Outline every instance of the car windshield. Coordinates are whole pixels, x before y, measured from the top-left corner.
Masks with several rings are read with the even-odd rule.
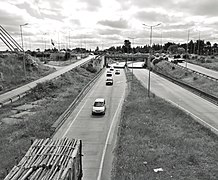
[[[94,105],[96,107],[103,107],[104,105],[104,103],[102,102],[95,102]]]

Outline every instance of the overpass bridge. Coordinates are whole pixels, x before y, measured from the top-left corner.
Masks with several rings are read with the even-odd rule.
[[[105,65],[107,65],[108,59],[114,59],[114,60],[119,62],[121,60],[125,60],[125,63],[128,64],[128,61],[137,62],[141,61],[141,62],[143,61],[147,66],[149,54],[106,54],[108,55],[104,55],[103,54],[102,59]]]

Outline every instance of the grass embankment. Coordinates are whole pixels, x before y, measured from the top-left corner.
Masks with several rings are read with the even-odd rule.
[[[202,90],[203,91],[213,95],[218,96],[218,84],[217,82],[202,76],[196,74],[178,67],[174,65],[174,64],[167,61],[162,61],[155,65],[156,67],[155,69],[159,72],[161,72],[171,77],[179,80],[191,85],[192,86]]]
[[[99,69],[99,67],[94,67],[90,66],[79,67],[61,76],[59,79],[50,81],[40,84],[27,96],[21,100],[0,109],[0,118],[1,120],[6,117],[10,117],[14,110],[12,110],[24,104],[30,104],[34,101],[37,106],[30,110],[36,114],[28,116],[21,121],[15,124],[9,124],[0,122],[0,180],[7,174],[7,170],[10,170],[24,155],[30,146],[31,144],[31,139],[40,138],[45,138],[50,137],[53,132],[51,126],[58,118],[67,108],[72,102],[82,89],[96,74],[96,69]]]
[[[181,110],[162,99],[158,97],[151,98],[147,98],[146,90],[134,76],[134,80],[130,84],[130,91],[126,99],[122,110],[118,141],[115,151],[115,157],[114,166],[112,174],[112,179],[117,180],[140,180],[145,179],[152,180],[156,179],[167,180],[171,179],[178,180],[190,179],[193,180],[218,180],[218,144],[218,137],[216,136],[207,129],[197,122],[190,116]],[[163,172],[154,172],[154,168],[162,168]]]
[[[1,88],[0,92],[1,94],[6,92],[10,90],[23,85],[34,80],[39,79],[39,78],[47,75],[55,71],[55,70],[56,69],[45,66],[40,62],[38,58],[31,57],[30,55],[26,55],[26,79],[25,77],[23,65],[23,58],[22,54],[10,53],[0,54],[0,71],[3,76],[0,80],[0,84]]]
[[[210,56],[206,57],[202,56],[203,57],[195,58],[188,60],[189,63],[195,64],[206,68],[209,69],[213,70],[218,71],[218,56]]]

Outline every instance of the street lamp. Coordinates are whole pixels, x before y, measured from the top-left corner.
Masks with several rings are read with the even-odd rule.
[[[158,23],[158,24],[151,26],[144,24],[143,25],[150,28],[150,46],[149,59],[148,63],[147,63],[149,67],[148,66],[149,71],[148,84],[148,96],[150,99],[150,75],[151,61],[152,47],[152,32],[153,28],[158,26],[162,23]]]
[[[23,44],[23,39],[22,30],[22,26],[25,26],[29,24],[27,23],[20,25],[21,39],[22,44],[23,56],[23,66],[25,79],[27,79],[26,75],[26,71],[25,58],[25,52]]]
[[[127,37],[133,41],[133,46],[134,48],[134,39],[137,39],[134,37]],[[132,81],[133,79],[133,56],[132,58]],[[133,48],[132,49],[132,57],[133,55]]]

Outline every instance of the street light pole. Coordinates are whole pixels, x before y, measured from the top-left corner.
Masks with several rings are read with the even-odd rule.
[[[25,52],[23,44],[23,39],[22,26],[25,26],[29,24],[27,23],[20,25],[21,39],[23,54],[23,66],[25,79],[27,79],[26,73],[26,69],[25,58]]]
[[[150,28],[150,49],[148,63],[149,68],[148,66],[149,71],[148,82],[148,96],[150,99],[150,76],[151,62],[152,48],[152,33],[153,27],[156,27],[160,25],[162,23],[158,23],[158,24],[151,26],[144,24],[143,25]]]

